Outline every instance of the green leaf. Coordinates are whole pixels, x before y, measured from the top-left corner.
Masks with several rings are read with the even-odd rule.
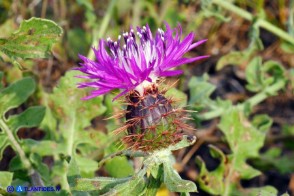
[[[10,109],[14,108],[18,106],[24,102],[35,90],[35,83],[33,79],[29,77],[27,77],[15,82],[8,87],[0,91],[0,100],[2,100],[6,100],[3,102],[1,101],[0,104],[0,114],[2,114],[2,115]]]
[[[249,50],[245,50],[243,51],[234,51],[227,54],[221,57],[218,61],[216,67],[217,70],[221,70],[224,67],[228,65],[236,65],[240,66],[241,65],[246,64],[246,63],[249,59],[252,54],[253,53]]]
[[[169,191],[174,192],[197,192],[197,188],[195,184],[195,183],[192,182],[187,180],[182,180],[182,179],[178,173],[174,170],[171,164],[167,163],[163,163],[164,173],[163,171],[164,178],[163,180]]]
[[[227,157],[223,154],[223,152],[214,146],[210,145],[209,147],[210,151],[210,154],[215,158],[216,158],[220,159],[220,163],[216,169],[212,171],[209,172],[206,167],[205,162],[199,157],[196,158],[196,163],[200,169],[200,173],[198,178],[197,179],[198,182],[201,188],[202,189],[207,192],[214,195],[220,195],[223,193],[224,189],[223,177],[226,167],[225,162],[227,161]]]
[[[281,43],[281,48],[284,52],[288,53],[293,54],[294,50],[294,45],[288,42],[284,41]]]
[[[261,57],[255,57],[249,64],[246,69],[246,79],[248,83],[246,86],[247,89],[253,92],[263,91],[266,87],[271,85],[280,80],[285,80],[285,71],[283,67],[280,63],[273,61],[268,61],[263,64],[262,65],[262,61]]]
[[[11,185],[13,177],[13,173],[12,172],[0,171],[0,188],[5,189],[6,191],[7,186]]]
[[[11,115],[5,118],[5,113],[10,109],[14,108],[25,102],[30,95],[34,92],[35,88],[35,83],[33,79],[28,77],[15,82],[6,88],[0,90],[0,96],[1,101],[0,106],[0,128],[2,131],[0,134],[1,159],[2,157],[3,150],[8,145],[10,145],[16,153],[18,155],[10,163],[12,168],[9,170],[19,170],[26,169],[29,173],[22,171],[22,176],[26,175],[30,177],[33,184],[39,185],[43,183],[37,170],[41,171],[45,171],[43,167],[41,170],[41,164],[34,165],[34,161],[28,158],[24,151],[25,145],[18,137],[17,134],[18,129],[25,127],[35,127],[39,125],[43,118],[45,112],[45,108],[41,106],[37,106],[26,109],[25,111],[17,115]],[[33,156],[30,153],[29,156]]]
[[[98,162],[95,161],[91,159],[83,157],[79,155],[76,155],[75,158],[77,164],[81,172],[81,176],[84,177],[94,177],[95,172],[98,168]]]
[[[62,147],[57,143],[55,141],[47,140],[38,141],[30,139],[27,139],[22,141],[23,145],[23,148],[26,153],[35,153],[41,156],[52,156],[57,154],[62,153],[62,152],[60,148]]]
[[[42,161],[42,157],[39,155],[35,153],[30,153],[29,160],[30,158],[30,161],[34,167],[38,169],[39,174],[42,178],[45,183],[45,184],[50,183],[51,185],[50,179],[50,175],[48,166],[44,163]]]
[[[265,137],[265,133],[262,132],[255,128],[244,116],[238,109],[234,108],[230,108],[222,117],[220,122],[219,127],[225,135],[230,147],[232,151],[232,169],[239,173],[240,176],[244,179],[249,179],[255,176],[261,173],[255,170],[246,164],[246,159],[260,156],[259,155],[259,150],[263,145]]]
[[[285,156],[281,155],[281,149],[276,147],[272,147],[274,148],[271,148],[257,158],[252,160],[252,164],[257,168],[260,168],[260,170],[265,171],[267,171],[273,169],[273,168],[277,170],[281,173],[284,174],[291,173],[294,169],[294,165],[293,161],[291,161],[294,157],[294,153],[288,153],[287,156]]]
[[[57,24],[52,21],[45,19],[36,18],[32,18],[28,20],[24,20],[21,24],[19,29],[9,37],[5,39],[4,43],[0,44],[0,51],[4,53],[8,56],[13,59],[20,58],[44,58],[49,57],[51,45],[58,40],[62,33],[62,29]]]
[[[87,92],[85,90],[76,88],[76,83],[77,85],[79,79],[75,78],[76,72],[70,71],[63,77],[61,79],[58,86],[53,90],[53,94],[48,95],[44,95],[45,101],[51,108],[52,112],[48,112],[45,117],[51,119],[54,118],[58,120],[59,122],[57,127],[50,125],[50,121],[46,120],[42,125],[42,127],[45,127],[54,134],[55,129],[60,130],[62,138],[59,139],[65,139],[64,146],[64,153],[71,156],[75,152],[77,147],[86,140],[91,140],[91,135],[83,138],[82,143],[80,140],[81,132],[87,132],[83,129],[91,125],[91,121],[94,117],[102,114],[106,111],[106,107],[102,103],[103,97],[98,97],[90,100],[84,101],[80,99],[85,97]],[[92,140],[87,143],[93,143]],[[68,107],[69,104],[72,107]]]
[[[246,69],[246,79],[248,83],[246,86],[247,89],[253,92],[255,92],[259,91],[263,89],[262,80],[262,74],[261,70],[262,60],[260,57],[256,57],[250,62]]]
[[[116,157],[112,159],[106,163],[105,168],[109,174],[110,176],[118,178],[122,177],[126,177],[132,175],[134,172],[133,168],[128,162],[127,158],[125,156],[123,157]]]
[[[88,92],[83,89],[78,89],[76,86],[80,79],[76,78],[77,73],[74,71],[68,71],[60,80],[58,85],[53,90],[53,94],[42,94],[43,101],[47,107],[48,112],[45,115],[45,121],[43,121],[42,125],[50,135],[52,139],[56,140],[56,143],[59,143],[54,156],[56,162],[61,161],[60,167],[54,172],[54,177],[58,179],[64,179],[67,174],[69,180],[71,180],[76,177],[66,173],[70,172],[72,161],[75,160],[75,164],[79,171],[77,175],[82,175],[88,177],[94,176],[96,170],[98,169],[97,162],[91,159],[98,156],[89,153],[89,149],[91,149],[92,153],[99,148],[99,153],[103,153],[100,149],[105,149],[104,143],[97,137],[102,134],[94,133],[94,129],[88,132],[87,128],[91,126],[91,120],[96,117],[104,113],[106,109],[102,102],[103,98],[102,96],[86,101],[80,99],[86,96]],[[64,180],[59,183],[63,183],[63,186],[67,186],[67,182]],[[60,134],[55,134],[57,129]],[[107,145],[111,145],[110,144],[108,139]],[[99,142],[103,143],[99,147]],[[59,168],[63,172],[58,172]],[[70,164],[68,167],[68,161]],[[62,157],[59,156],[60,153]]]
[[[154,169],[150,171],[151,175],[148,178],[147,184],[146,191],[145,195],[156,195],[156,194],[162,183],[161,180],[163,179],[161,179],[163,175],[163,166],[162,164],[158,167],[157,165],[156,170],[154,173]],[[152,169],[151,167],[150,169]]]
[[[81,191],[87,191],[100,190],[102,194],[103,193],[108,192],[110,189],[119,184],[124,183],[130,180],[132,178],[122,178],[116,179],[118,178],[101,177],[97,177],[95,178],[90,179],[88,178],[78,178],[76,179],[76,183],[72,188],[72,190]]]
[[[196,137],[194,136],[183,135],[183,137],[181,141],[175,144],[171,145],[167,148],[167,150],[172,151],[178,150],[192,145],[196,142]]]
[[[72,190],[79,191],[84,191],[89,192],[96,191],[94,195],[118,195],[122,196],[135,195],[144,195],[146,185],[143,176],[137,175],[136,175],[131,178],[119,178],[99,177],[91,179],[83,178],[78,178],[75,180],[75,184],[72,188]]]
[[[271,186],[263,186],[265,187],[251,188],[245,190],[246,195],[251,196],[261,195],[272,196],[277,196],[278,194],[278,193],[277,189]],[[239,193],[242,194],[242,192]]]
[[[260,130],[260,131],[267,132],[272,125],[273,121],[268,115],[263,114],[261,115],[255,115],[252,121],[252,123],[256,128]]]
[[[197,180],[201,188],[211,194],[218,195],[233,195],[237,190],[239,179],[250,179],[260,174],[260,172],[246,163],[247,159],[259,157],[259,149],[263,146],[265,138],[265,133],[269,128],[272,122],[270,118],[264,115],[256,117],[254,125],[246,119],[244,113],[237,107],[228,107],[221,117],[221,121],[219,127],[223,132],[230,147],[232,153],[228,155],[224,155],[222,151],[213,146],[209,146],[211,156],[220,160],[220,164],[214,171],[208,171],[204,163],[200,157],[197,157],[196,162],[200,169],[200,174]]]
[[[193,104],[201,106],[205,105],[209,99],[210,96],[215,89],[216,87],[213,85],[207,82],[208,78],[208,75],[204,75],[203,77],[192,77],[188,84],[190,91],[190,95],[191,97],[189,101],[189,104]]]
[[[146,184],[145,180],[143,176],[133,176],[132,179],[124,183],[116,185],[113,189],[106,194],[104,195],[110,195],[108,196],[116,195],[127,196],[132,195],[136,195],[141,196],[145,195],[146,188]]]
[[[34,106],[29,108],[20,114],[11,116],[10,117],[7,121],[7,123],[12,130],[16,132],[13,132],[16,134],[20,127],[35,127],[39,125],[43,119],[43,118],[45,114],[45,107],[41,106]]]

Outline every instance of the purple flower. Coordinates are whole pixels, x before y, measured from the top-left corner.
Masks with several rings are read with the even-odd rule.
[[[193,44],[194,37],[194,33],[190,32],[181,42],[182,30],[180,25],[172,30],[166,22],[166,32],[159,28],[154,38],[152,36],[149,26],[137,27],[136,36],[133,29],[118,36],[118,41],[113,41],[109,38],[106,40],[100,40],[98,50],[93,48],[96,58],[95,62],[81,55],[78,55],[83,62],[80,67],[75,69],[87,74],[76,77],[90,79],[90,81],[79,83],[78,88],[90,87],[97,88],[93,90],[90,95],[83,99],[90,99],[100,95],[105,94],[114,89],[121,89],[122,91],[115,99],[133,90],[137,90],[142,95],[145,86],[155,82],[159,77],[174,76],[184,73],[180,70],[173,70],[172,68],[208,57],[209,56],[200,56],[192,58],[184,58],[183,55],[194,48],[205,42],[207,40],[201,40]],[[124,41],[124,45],[121,39],[122,37]]]

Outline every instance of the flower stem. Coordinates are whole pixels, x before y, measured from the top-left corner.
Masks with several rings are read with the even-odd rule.
[[[111,0],[110,4],[108,6],[105,16],[104,16],[101,24],[98,29],[100,30],[97,33],[97,29],[93,29],[93,38],[91,46],[96,48],[98,45],[98,39],[99,39],[103,36],[110,21],[113,11],[114,5],[116,4],[117,0]],[[90,59],[94,59],[95,56],[93,51],[94,50],[90,49],[87,56]]]
[[[261,27],[271,32],[281,38],[293,44],[294,44],[294,37],[293,37],[283,30],[273,25],[269,22],[263,19],[259,18],[257,22],[257,26]],[[212,2],[242,17],[247,20],[252,21],[253,21],[254,17],[252,14],[227,1],[221,0],[212,0]]]

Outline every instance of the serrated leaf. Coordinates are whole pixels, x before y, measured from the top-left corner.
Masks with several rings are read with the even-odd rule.
[[[10,109],[14,108],[25,102],[28,97],[34,92],[35,88],[35,83],[33,79],[28,77],[15,82],[6,88],[2,89],[0,92],[0,127],[2,131],[0,134],[2,141],[1,147],[5,148],[9,144],[15,151],[17,155],[14,159],[17,164],[13,169],[13,161],[9,162],[12,166],[11,170],[16,169],[25,169],[31,172],[28,175],[29,175],[33,184],[35,183],[38,185],[43,183],[39,176],[39,175],[35,168],[40,169],[39,164],[34,167],[32,162],[27,156],[23,150],[24,147],[17,135],[17,130],[23,127],[35,127],[39,125],[43,118],[44,114],[44,107],[38,106],[32,107],[17,115],[5,117],[5,113]],[[26,175],[28,174],[22,171],[22,175]],[[2,157],[3,150],[1,150],[1,159]],[[32,177],[34,175],[39,177]]]
[[[163,176],[163,180],[169,191],[174,192],[197,192],[197,188],[195,184],[191,181],[186,180],[182,180],[182,179],[179,174],[175,171],[171,164],[167,163],[163,163],[163,171],[164,169]]]
[[[20,26],[19,30],[14,33],[9,37],[4,40],[2,44],[0,44],[0,51],[4,53],[11,58],[15,59],[16,58],[44,58],[49,57],[51,45],[56,42],[62,33],[62,29],[54,22],[50,20],[37,18],[31,18],[31,19],[23,21]]]
[[[59,123],[57,129],[61,130],[61,134],[66,141],[65,144],[65,150],[68,155],[72,155],[76,148],[80,143],[79,132],[85,132],[84,127],[85,128],[91,124],[90,122],[94,117],[102,114],[106,111],[106,107],[102,103],[102,97],[98,97],[87,101],[80,100],[85,96],[87,92],[83,90],[76,88],[76,84],[79,80],[75,76],[75,71],[71,71],[66,73],[65,77],[62,77],[57,87],[54,88],[53,93],[47,98],[46,102],[50,105],[53,112],[54,118],[58,119]],[[43,127],[54,128],[50,126],[50,121],[46,121],[46,122],[42,124]],[[72,107],[68,107],[69,104]],[[46,115],[50,115],[47,112]],[[87,138],[91,140],[91,137]],[[55,130],[51,130],[52,132]]]
[[[93,118],[102,114],[106,111],[106,107],[102,104],[103,97],[99,97],[86,101],[80,100],[88,94],[85,90],[76,88],[76,85],[80,80],[74,76],[76,75],[75,71],[68,71],[60,80],[58,85],[53,90],[53,94],[43,94],[43,101],[48,107],[46,108],[51,111],[46,113],[45,120],[41,125],[60,143],[58,146],[58,152],[67,158],[61,158],[62,164],[60,164],[60,168],[56,168],[56,171],[54,174],[57,178],[61,175],[68,175],[68,180],[70,181],[75,180],[79,175],[90,176],[94,176],[95,170],[98,169],[98,164],[94,160],[87,158],[87,148],[91,148],[93,151],[98,141],[97,137],[92,137],[93,135],[92,131],[88,132],[84,129],[91,126],[91,121]],[[73,159],[78,170],[77,174],[72,174],[72,166]],[[51,123],[52,118],[55,123],[53,127]],[[59,130],[60,134],[56,135],[56,130]],[[60,169],[62,169],[63,173],[57,172]],[[80,152],[82,152],[77,155],[76,152]],[[89,162],[90,166],[86,167]],[[96,147],[96,151],[99,147],[99,146]],[[88,147],[84,146],[88,145]]]
[[[263,145],[265,137],[265,133],[263,133],[255,128],[244,116],[241,111],[235,108],[230,108],[222,117],[220,122],[219,127],[225,135],[231,149],[232,153],[231,158],[235,160],[232,161],[233,164],[231,168],[238,172],[241,178],[248,179],[253,177],[261,173],[255,170],[246,164],[246,159],[256,157],[259,155],[259,150]]]
[[[245,117],[242,111],[241,111],[235,107],[229,107],[222,116],[219,127],[225,135],[230,147],[232,154],[228,155],[224,155],[222,151],[212,146],[209,146],[212,157],[220,159],[220,163],[216,169],[212,171],[208,171],[204,163],[200,157],[197,158],[196,162],[200,169],[200,177],[196,180],[200,183],[201,188],[211,194],[222,195],[233,194],[236,189],[236,180],[233,182],[233,176],[237,176],[242,179],[250,179],[260,174],[260,172],[247,164],[246,161],[249,158],[255,158],[259,156],[259,150],[263,145],[265,137],[265,131],[267,131],[271,123],[267,117],[263,118],[255,123],[261,129],[258,129],[249,122]],[[264,126],[264,122],[266,122]]]

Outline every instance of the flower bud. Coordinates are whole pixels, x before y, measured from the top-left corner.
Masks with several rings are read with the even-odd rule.
[[[183,123],[181,119],[184,115],[183,110],[176,109],[172,106],[173,100],[166,98],[163,92],[159,92],[157,84],[153,83],[151,85],[144,89],[144,92],[142,96],[135,90],[131,92],[126,96],[128,104],[126,116],[127,136],[124,137],[123,140],[129,147],[136,150],[149,151],[153,151],[158,149],[165,148],[172,144],[174,144],[182,140],[183,130],[188,127],[191,128],[191,127]]]

